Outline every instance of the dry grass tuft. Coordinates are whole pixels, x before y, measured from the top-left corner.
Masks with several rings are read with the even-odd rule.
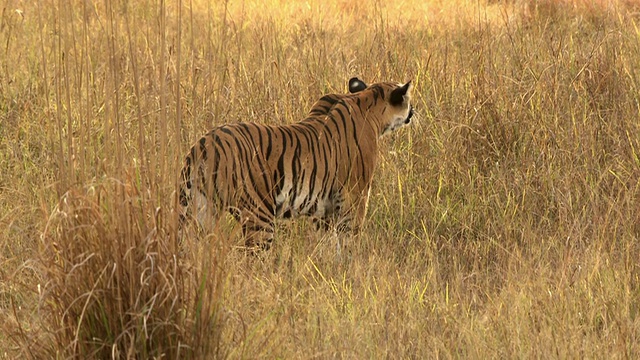
[[[37,284],[38,309],[41,331],[29,332],[22,329],[9,331],[20,346],[20,355],[36,358],[72,357],[109,358],[153,357],[188,358],[221,355],[219,310],[223,272],[219,265],[225,252],[217,252],[195,257],[188,256],[180,251],[170,216],[160,208],[155,208],[136,186],[111,179],[66,192],[53,210],[43,231],[39,258],[36,269],[44,282]],[[34,287],[23,283],[25,290]],[[186,256],[192,265],[185,265]]]

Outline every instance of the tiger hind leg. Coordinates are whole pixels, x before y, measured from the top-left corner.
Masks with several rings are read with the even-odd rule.
[[[220,211],[213,201],[200,192],[196,191],[192,191],[186,201],[181,200],[181,207],[180,218],[181,228],[189,224],[197,225],[198,228],[208,234],[210,234],[214,229],[220,215]]]

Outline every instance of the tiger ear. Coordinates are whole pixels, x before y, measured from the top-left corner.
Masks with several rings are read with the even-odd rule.
[[[412,87],[411,81],[410,79],[407,83],[402,86],[395,89],[391,92],[390,101],[391,105],[398,106],[396,105],[401,105],[404,101],[404,96],[410,91]]]
[[[356,93],[361,91],[367,88],[367,84],[365,83],[361,80],[356,77],[354,77],[349,80],[349,85],[348,83],[350,93]]]

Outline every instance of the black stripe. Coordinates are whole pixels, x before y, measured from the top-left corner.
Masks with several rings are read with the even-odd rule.
[[[333,144],[341,144],[342,142],[342,138],[340,128],[338,124],[338,121],[334,118],[333,113],[328,116],[328,118],[334,126],[335,130],[336,131],[331,131],[329,127],[329,133],[328,135],[334,140]]]
[[[271,155],[272,149],[272,141],[273,143],[272,134],[272,130],[270,127],[266,127],[264,128],[267,136],[267,147],[265,156],[265,160],[268,161]]]
[[[330,106],[316,105],[311,111],[309,115],[313,116],[317,116],[326,114],[331,108]]]
[[[199,141],[200,147],[201,156],[202,160],[206,161],[207,159],[206,141],[207,141],[206,137],[202,137]]]
[[[181,206],[188,206],[188,200],[187,195],[184,189],[185,188],[180,188],[179,199]]]
[[[191,170],[192,158],[189,154],[186,159],[186,163],[183,169],[182,174],[183,181],[187,188],[191,189],[192,186],[191,181]]]
[[[298,140],[297,142],[297,135],[296,137],[295,146],[293,150],[293,155],[291,167],[292,167],[292,189],[293,193],[291,199],[295,201],[296,196],[297,198],[299,183],[299,174],[301,166],[300,159],[300,145]]]
[[[284,159],[286,151],[287,146],[287,142],[284,133],[280,127],[276,129],[281,132],[282,138],[282,146],[283,146],[277,165],[277,170],[274,176],[274,184],[277,184],[276,190],[276,194],[279,194],[283,190],[285,181],[285,174]]]
[[[345,146],[347,153],[347,158],[342,161],[346,161],[348,168],[347,172],[348,176],[351,176],[352,159],[351,155],[350,146],[348,146],[348,141],[347,143],[346,137],[348,132],[346,118],[344,114],[340,108],[336,108],[335,110],[338,114],[340,117],[342,121],[344,134],[345,136]]]
[[[328,189],[327,188],[330,172],[328,171],[329,169],[329,158],[326,153],[323,156],[324,165],[323,163],[324,174],[323,177],[321,184],[321,193],[320,197],[324,199],[326,197]]]
[[[353,126],[353,133],[354,143],[358,151],[359,155],[359,161],[361,169],[360,168],[361,171],[360,176],[361,176],[366,179],[366,173],[363,154],[362,155],[362,151],[357,133],[357,129],[355,121],[353,114],[349,111],[350,119],[350,120]]]

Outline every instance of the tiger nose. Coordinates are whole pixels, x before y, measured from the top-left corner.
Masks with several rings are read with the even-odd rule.
[[[408,115],[406,119],[405,120],[405,124],[409,124],[411,120],[411,118],[414,114],[414,110],[413,107],[411,107]]]

